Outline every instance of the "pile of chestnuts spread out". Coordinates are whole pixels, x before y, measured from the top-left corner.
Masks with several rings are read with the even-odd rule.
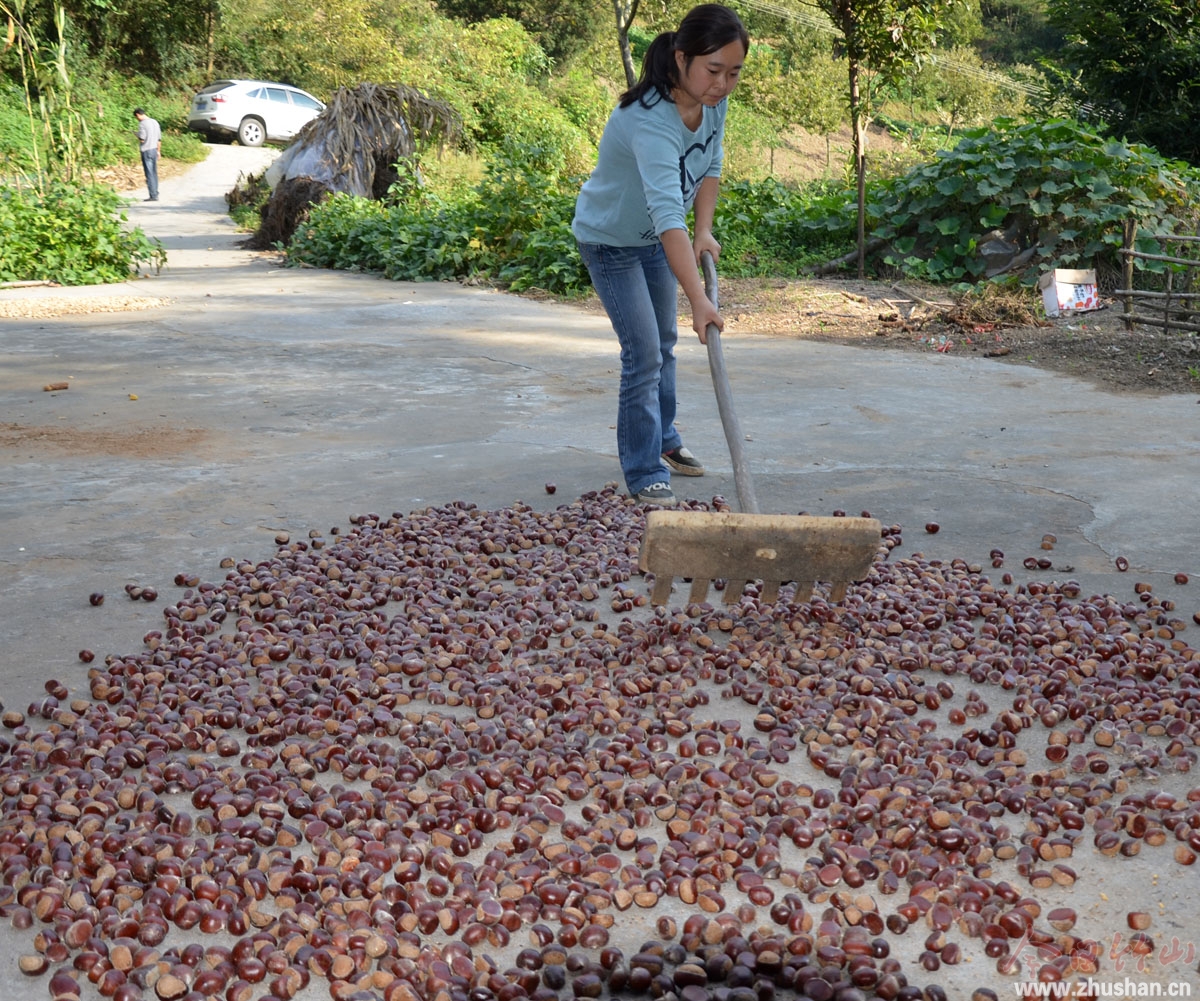
[[[0,912],[22,942],[19,968],[54,999],[496,1001],[645,997],[682,1001],[989,999],[1011,994],[1013,983],[1106,976],[1195,978],[1196,948],[1162,908],[1132,910],[1119,896],[1098,912],[1088,879],[1105,866],[1109,893],[1127,881],[1191,879],[1200,844],[1200,789],[1190,775],[1200,734],[1200,662],[1169,602],[1140,587],[1133,602],[1082,594],[1074,581],[994,585],[978,565],[898,555],[899,526],[885,529],[876,565],[841,601],[758,602],[752,585],[738,603],[652,607],[637,562],[645,513],[611,486],[544,513],[523,504],[488,512],[463,501],[395,517],[357,516],[348,530],[286,542],[262,562],[229,561],[218,583],[183,574],[138,653],[93,657],[86,699],[54,679],[27,712],[7,711],[0,734]]]

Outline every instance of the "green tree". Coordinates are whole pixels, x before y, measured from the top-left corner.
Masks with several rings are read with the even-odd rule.
[[[867,70],[877,72],[884,82],[894,85],[922,63],[936,44],[941,22],[954,13],[966,0],[816,0],[817,4],[830,18],[843,37],[847,64],[849,102],[853,137],[858,209],[857,239],[859,276],[865,273],[865,216],[866,128],[869,121],[871,100],[866,75]]]
[[[604,6],[597,0],[437,0],[437,9],[448,16],[472,23],[498,18],[510,18],[521,23],[553,60],[563,60],[580,51],[601,33],[605,20]]]
[[[218,30],[216,71],[225,75],[261,77],[300,85],[324,97],[341,86],[353,86],[365,80],[384,81],[393,79],[399,59],[394,26],[407,11],[405,5],[394,0],[342,0],[317,4],[303,0],[250,0],[226,11]]]
[[[930,60],[922,69],[922,76],[927,78],[926,91],[933,97],[939,118],[946,127],[948,137],[964,126],[981,124],[984,118],[994,112],[999,94],[999,74],[987,70],[975,50],[967,47],[955,47],[945,53],[945,59]]]
[[[1036,62],[1049,53],[1057,53],[1063,43],[1062,33],[1049,24],[1046,14],[1046,0],[980,0],[982,32],[975,45],[984,58],[994,63],[1005,65]]]
[[[985,31],[981,11],[980,0],[965,0],[948,11],[939,24],[938,42],[940,47],[963,47],[973,45],[983,37]]]
[[[85,54],[127,74],[139,74],[164,82],[183,76],[204,62],[208,32],[219,12],[219,0],[105,0],[69,0],[61,4],[46,0],[28,0],[24,5],[24,22],[31,31],[46,37],[53,35],[56,11],[65,12],[66,37],[76,50],[74,58]]]
[[[1200,163],[1200,133],[1196,128],[1196,108],[1200,103],[1200,6],[1193,0],[1139,0],[1135,3],[1111,3],[1100,0],[1047,0],[1048,17],[1069,39],[1062,59],[1079,74],[1078,100],[1091,104],[1118,135],[1153,146],[1166,155]]]

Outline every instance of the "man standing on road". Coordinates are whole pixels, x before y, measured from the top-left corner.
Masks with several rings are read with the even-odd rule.
[[[144,109],[139,107],[133,113],[138,122],[137,136],[139,141],[142,163],[146,179],[149,198],[145,201],[158,201],[158,161],[161,150],[161,129],[158,122],[147,115]]]

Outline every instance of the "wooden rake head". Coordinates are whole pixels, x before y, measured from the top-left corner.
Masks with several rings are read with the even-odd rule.
[[[692,579],[689,602],[705,602],[710,582],[721,577],[728,581],[724,601],[730,603],[738,602],[747,581],[763,580],[762,602],[775,602],[781,582],[796,581],[796,600],[808,600],[816,581],[831,583],[830,600],[841,601],[849,583],[865,578],[877,554],[882,533],[881,523],[873,518],[798,516],[680,511],[654,511],[647,513],[647,526],[639,561],[642,570],[656,575],[651,600],[656,605],[668,604],[674,576]]]

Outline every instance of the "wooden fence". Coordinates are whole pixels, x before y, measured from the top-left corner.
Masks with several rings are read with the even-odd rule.
[[[1128,331],[1132,331],[1135,324],[1159,327],[1166,333],[1173,331],[1200,331],[1200,291],[1193,291],[1197,274],[1200,270],[1200,260],[1163,254],[1150,254],[1135,250],[1136,224],[1130,222],[1125,225],[1124,245],[1120,252],[1123,258],[1123,287],[1113,293],[1124,302],[1123,321]],[[1163,273],[1163,289],[1154,291],[1133,289],[1135,260],[1160,261],[1170,265]],[[1200,236],[1169,236],[1156,238],[1164,243],[1180,243],[1186,246],[1200,246]]]

